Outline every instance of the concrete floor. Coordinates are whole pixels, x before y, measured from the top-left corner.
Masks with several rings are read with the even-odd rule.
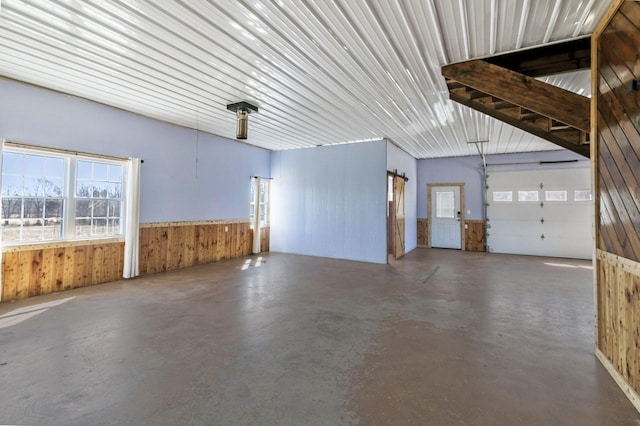
[[[439,250],[417,249],[398,262],[382,265],[278,254],[240,259],[0,305],[0,424],[59,425],[125,424],[171,425],[202,424],[278,425],[391,424],[456,425],[640,425],[640,416],[593,355],[594,333],[592,274],[589,262]]]

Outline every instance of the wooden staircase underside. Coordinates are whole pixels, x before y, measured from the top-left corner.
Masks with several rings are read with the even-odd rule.
[[[451,99],[586,157],[590,156],[589,140],[590,124],[590,100],[586,97],[537,80],[535,77],[590,68],[590,37],[585,37],[567,42],[509,53],[488,58],[478,59],[442,66],[442,74],[446,80]]]

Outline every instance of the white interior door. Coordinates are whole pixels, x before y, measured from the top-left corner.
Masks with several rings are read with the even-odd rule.
[[[431,247],[444,248],[461,249],[461,219],[460,186],[433,186],[431,190]]]
[[[489,187],[487,216],[488,220],[487,246],[489,252],[575,258],[590,259],[593,245],[591,224],[593,208],[591,199],[590,176],[590,168],[565,169],[501,172],[490,172],[488,182]]]

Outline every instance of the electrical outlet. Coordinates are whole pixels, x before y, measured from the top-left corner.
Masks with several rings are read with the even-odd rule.
[[[224,232],[228,232],[228,226],[225,226],[224,228]]]
[[[467,210],[467,215],[470,215],[471,214],[471,210]]]

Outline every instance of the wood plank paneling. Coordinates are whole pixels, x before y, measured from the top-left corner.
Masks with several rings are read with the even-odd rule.
[[[155,224],[144,224],[140,230],[140,274],[143,275],[189,267],[199,264],[250,255],[252,244],[252,235],[248,222],[229,221],[231,222],[206,223],[194,222]]]
[[[7,301],[118,280],[122,278],[124,263],[124,242],[115,240],[104,242],[64,242],[52,244],[37,244],[30,246],[7,248],[2,257],[2,288],[1,301]],[[212,223],[196,222],[156,224],[144,224],[140,230],[140,247],[139,258],[140,274],[143,275],[192,266],[197,264],[244,256],[251,254],[252,238],[248,222],[229,221]],[[268,241],[268,227],[265,239]]]
[[[485,230],[484,221],[480,220],[466,220],[465,223],[466,227],[465,238],[465,250],[470,251],[482,252],[486,251],[486,234]]]
[[[636,53],[640,50],[640,1],[616,1],[594,34],[592,65],[597,66],[593,86],[595,92],[592,113],[594,147],[593,162],[596,202],[596,266],[595,275],[596,286],[597,338],[598,356],[636,407],[640,410],[640,293],[640,178],[638,174],[640,167],[640,91],[631,89],[633,81],[640,78],[640,62]]]
[[[269,252],[270,250],[270,228],[268,227],[263,227],[260,232],[261,242],[261,252]]]
[[[417,218],[417,245],[421,247],[429,247],[429,242],[428,238],[429,236],[428,229],[428,225],[429,221],[427,218]]]
[[[597,256],[597,277],[600,284],[597,293],[599,301],[598,308],[598,347],[616,369],[637,393],[640,387],[640,264],[598,249]]]
[[[598,241],[599,248],[635,261],[640,261],[640,179],[637,172],[640,166],[640,97],[640,91],[630,91],[632,80],[640,78],[640,66],[637,60],[637,53],[640,49],[640,28],[636,19],[640,14],[640,4],[636,2],[624,2],[618,12],[613,15],[608,25],[594,45],[597,49],[598,61],[598,76],[597,121],[598,148],[597,157],[597,192],[599,209],[597,217],[599,218]]]
[[[54,247],[42,246],[45,248],[18,247],[10,248],[2,254],[2,290],[1,301],[6,301],[41,295],[68,289],[87,286],[121,279],[123,270],[124,242],[97,243],[93,242],[85,245],[71,244],[65,248],[64,243]]]
[[[260,252],[269,252],[270,248],[270,227],[261,227],[260,230]],[[251,234],[249,238],[245,238],[244,232],[241,234],[242,240],[241,244],[243,245],[242,250],[247,251],[251,253],[253,249],[252,242],[255,235],[252,228],[247,231]],[[247,247],[243,246],[247,243],[252,243]]]

